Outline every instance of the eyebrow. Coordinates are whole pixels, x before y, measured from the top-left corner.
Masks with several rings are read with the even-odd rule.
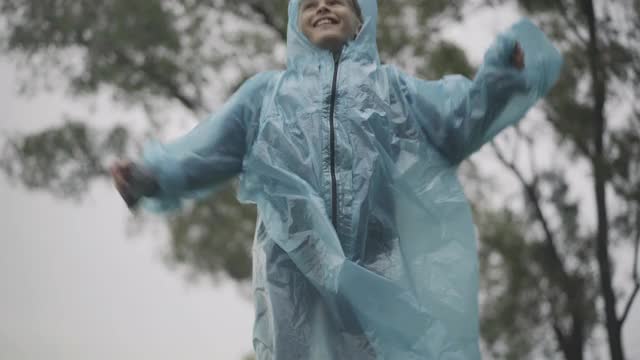
[[[335,0],[347,5],[351,5],[351,0]],[[314,0],[301,0],[299,4],[300,8],[301,7],[306,3]]]

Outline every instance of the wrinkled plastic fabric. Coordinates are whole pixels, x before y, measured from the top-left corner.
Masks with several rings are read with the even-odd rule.
[[[290,2],[286,71],[261,73],[247,81],[217,113],[171,144],[148,143],[142,161],[155,175],[162,191],[142,202],[151,211],[167,211],[180,206],[181,199],[206,195],[228,178],[241,174],[239,200],[257,204],[259,214],[253,248],[253,278],[256,315],[253,342],[258,359],[479,359],[477,244],[470,208],[455,174],[459,163],[507,126],[516,122],[550,89],[559,73],[562,58],[535,25],[524,19],[498,37],[486,54],[484,62],[473,81],[452,75],[438,81],[424,81],[407,75],[391,65],[381,65],[375,43],[377,8],[375,0],[359,0],[366,20],[358,37],[344,48],[339,60],[335,101],[335,147],[331,149],[329,116],[334,66],[332,54],[312,46],[297,27],[298,0]],[[517,40],[526,53],[526,69],[520,72],[509,64]],[[332,154],[337,192],[332,195]],[[336,223],[332,224],[332,205],[337,209]]]

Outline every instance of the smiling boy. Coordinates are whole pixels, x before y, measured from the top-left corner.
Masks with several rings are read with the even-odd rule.
[[[334,53],[338,53],[347,42],[354,39],[363,22],[361,10],[356,0],[305,0],[300,3],[299,26],[304,35],[308,38],[310,42],[320,48],[329,50]]]
[[[112,169],[115,185],[132,207],[140,200],[143,207],[154,211],[178,208],[185,197],[200,198],[234,175],[241,175],[239,200],[256,204],[259,212],[253,248],[253,282],[256,315],[253,342],[258,360],[275,359],[479,359],[477,294],[478,288],[477,250],[470,208],[455,174],[461,162],[506,127],[518,121],[553,86],[561,64],[559,54],[536,27],[524,19],[495,40],[473,81],[460,76],[448,76],[435,82],[412,77],[391,65],[381,65],[376,45],[377,6],[375,0],[291,0],[289,10],[286,71],[260,73],[246,82],[217,113],[171,144],[147,143],[141,161],[118,163]]]

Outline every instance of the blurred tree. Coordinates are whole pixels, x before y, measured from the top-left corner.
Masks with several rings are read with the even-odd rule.
[[[539,341],[545,340],[544,329],[550,329],[565,359],[584,359],[586,345],[591,345],[591,354],[596,352],[596,343],[589,344],[595,325],[604,324],[610,359],[624,359],[621,330],[640,286],[637,273],[640,195],[640,107],[632,100],[640,94],[640,1],[557,0],[541,1],[518,0],[520,7],[536,20],[563,50],[566,63],[559,83],[541,107],[551,136],[538,136],[532,131],[516,131],[509,151],[503,146],[494,146],[496,157],[522,186],[524,203],[516,216],[509,207],[492,214],[480,214],[479,227],[482,233],[483,283],[486,293],[482,324],[484,337],[495,357],[521,359]],[[623,292],[613,287],[614,264],[610,255],[615,246],[631,246],[635,249],[631,291]],[[591,189],[595,206],[579,208],[578,195]],[[553,153],[554,157],[538,161],[540,147],[546,147],[545,154]],[[496,268],[503,272],[496,278]],[[599,308],[597,301],[602,301],[603,309]],[[595,211],[591,215],[580,210]]]
[[[245,78],[260,70],[282,66],[271,43],[283,45],[286,1],[264,3],[260,1],[202,1],[198,0],[129,2],[122,0],[38,1],[8,0],[0,3],[0,12],[7,31],[2,46],[4,53],[18,58],[20,63],[25,63],[33,74],[23,79],[28,91],[36,91],[48,81],[65,84],[72,97],[88,97],[106,91],[114,93],[114,101],[128,107],[139,106],[145,108],[150,127],[158,130],[164,127],[162,115],[167,109],[180,108],[193,113],[194,118],[203,118],[213,106],[211,99],[220,101]],[[111,130],[98,130],[89,119],[66,119],[64,124],[32,134],[15,136],[7,140],[0,158],[0,166],[11,179],[19,181],[30,189],[44,189],[60,197],[80,199],[94,179],[108,176],[109,161],[136,152],[133,148],[141,142],[120,124]],[[213,275],[222,269],[233,278],[245,280],[251,274],[247,251],[252,238],[252,227],[237,226],[245,221],[229,221],[229,216],[202,218],[208,210],[217,215],[234,212],[255,219],[254,210],[239,207],[230,192],[216,199],[186,210],[168,221],[173,240],[172,258],[174,262],[187,265],[196,272],[209,272]],[[200,236],[196,229],[204,229],[211,237]],[[217,253],[226,248],[231,253]]]
[[[482,306],[482,336],[487,349],[497,359],[553,358],[582,359],[595,327],[603,322],[608,331],[612,359],[623,359],[619,333],[634,298],[630,294],[621,316],[615,315],[616,295],[611,283],[613,269],[608,257],[610,244],[638,238],[638,216],[640,148],[637,104],[620,124],[607,126],[607,108],[627,104],[625,96],[638,96],[638,38],[640,2],[636,0],[593,3],[587,0],[518,1],[558,43],[567,58],[562,80],[542,108],[554,134],[537,139],[529,130],[516,133],[517,144],[526,148],[540,147],[536,140],[553,140],[556,153],[554,167],[524,169],[520,157],[505,155],[504,144],[495,147],[497,157],[524,188],[521,208],[489,209],[477,193],[476,220],[481,234]],[[56,83],[62,78],[72,96],[87,97],[109,90],[123,106],[144,106],[151,129],[164,127],[159,118],[167,108],[186,109],[201,119],[250,75],[260,70],[283,67],[287,1],[234,0],[190,0],[129,2],[124,0],[4,0],[0,5],[0,15],[6,28],[2,51],[23,60],[35,74],[24,81],[35,92],[42,77]],[[93,127],[90,120],[68,119],[65,125],[7,139],[0,165],[8,176],[32,189],[44,189],[62,197],[81,197],[90,182],[106,175],[107,160],[129,154],[139,141],[122,125],[106,131]],[[206,201],[190,205],[167,221],[172,236],[171,259],[198,274],[223,275],[242,281],[250,277],[250,252],[255,216],[254,208],[237,205],[231,188]],[[439,37],[439,29],[464,15],[464,6],[477,5],[483,1],[457,1],[384,0],[380,3],[379,44],[382,58],[420,76],[433,79],[447,73],[473,74],[463,50]],[[593,172],[583,177],[596,194],[597,228],[593,229],[571,191],[576,173],[567,171],[571,163],[590,165]],[[473,163],[466,163],[465,174],[478,180]],[[604,320],[595,304],[597,299],[605,300]],[[484,0],[490,7],[508,0]]]

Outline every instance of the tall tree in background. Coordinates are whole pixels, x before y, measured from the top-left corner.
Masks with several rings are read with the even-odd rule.
[[[480,228],[484,235],[482,252],[485,286],[487,297],[484,309],[497,309],[484,312],[483,332],[494,353],[520,359],[534,344],[530,339],[531,331],[539,331],[542,336],[549,327],[565,359],[584,359],[586,346],[596,325],[602,323],[606,329],[609,357],[615,360],[624,359],[621,332],[640,285],[637,272],[640,196],[640,108],[634,100],[640,93],[640,1],[553,0],[549,1],[519,0],[519,5],[539,22],[564,50],[566,64],[560,81],[542,107],[547,137],[531,131],[515,131],[516,145],[508,156],[504,146],[494,146],[496,157],[521,185],[523,202],[519,209],[506,208],[494,214],[481,215]],[[623,292],[613,287],[614,264],[610,251],[621,246],[634,248],[635,252],[631,289]],[[595,205],[580,207],[576,189],[585,189],[582,205],[589,196]],[[548,147],[546,154],[553,153],[553,159],[535,160],[541,146]],[[496,277],[495,266],[507,271]],[[519,157],[518,147],[528,154]],[[501,339],[511,345],[505,348]]]
[[[561,82],[542,107],[547,131],[538,137],[536,126],[527,126],[510,134],[525,155],[506,154],[505,140],[495,147],[497,157],[523,186],[520,207],[488,208],[479,193],[476,197],[476,220],[481,233],[482,305],[482,337],[492,357],[505,359],[548,358],[582,359],[595,327],[605,325],[612,359],[623,359],[620,332],[638,287],[629,295],[621,315],[616,314],[617,297],[611,282],[614,272],[609,257],[609,246],[637,239],[640,162],[638,108],[631,108],[615,125],[607,121],[615,106],[628,103],[625,93],[638,95],[638,38],[640,1],[621,0],[594,4],[586,0],[519,0],[520,4],[562,48],[567,61]],[[0,15],[7,30],[2,51],[25,61],[37,74],[24,80],[26,84],[45,75],[52,80],[64,79],[73,97],[87,97],[110,91],[118,104],[145,108],[149,128],[158,133],[164,126],[166,110],[183,109],[202,119],[244,80],[259,70],[283,67],[287,1],[150,0],[133,2],[122,0],[4,0],[0,5]],[[93,180],[105,177],[110,159],[135,153],[134,147],[142,141],[122,124],[103,131],[92,125],[91,119],[67,119],[64,125],[8,139],[0,163],[6,174],[31,189],[43,189],[62,197],[81,197]],[[168,220],[174,262],[187,265],[195,274],[224,275],[242,281],[250,277],[250,252],[256,209],[236,204],[231,187],[213,198],[190,205]],[[477,6],[483,1],[405,0],[380,0],[379,43],[382,58],[420,76],[433,79],[447,73],[472,73],[463,51],[439,38],[439,28],[461,17],[465,6]],[[590,170],[578,184],[586,184],[596,196],[596,227],[582,211],[575,194],[568,191],[576,186],[576,170],[568,171],[568,163],[588,165]],[[522,158],[532,159],[541,141],[554,144],[557,162],[523,168]],[[508,2],[485,0],[487,7]],[[603,299],[604,311],[596,307],[596,300]]]

